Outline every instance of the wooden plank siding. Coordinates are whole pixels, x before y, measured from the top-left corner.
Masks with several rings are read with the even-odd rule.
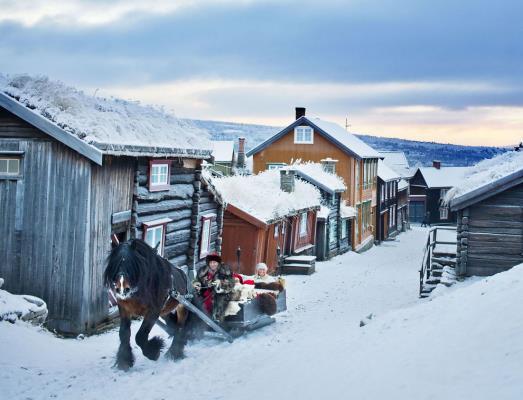
[[[86,159],[57,141],[41,139],[41,134],[34,138],[0,139],[0,147],[6,149],[8,143],[18,143],[18,149],[24,151],[23,162],[23,179],[16,181],[16,194],[12,195],[13,185],[9,184],[8,199],[3,196],[7,208],[15,214],[14,233],[10,223],[7,232],[12,238],[3,249],[9,255],[0,259],[0,273],[6,280],[5,288],[14,293],[23,293],[37,296],[47,301],[49,312],[48,327],[64,332],[77,332],[84,327],[82,299],[86,274],[85,266],[89,264],[89,237],[85,231],[88,224],[89,196],[91,177],[91,163]],[[30,130],[25,129],[24,134],[29,136]]]
[[[267,169],[267,164],[276,163],[283,163],[290,164],[292,160],[310,161],[320,163],[322,159],[330,158],[338,160],[336,167],[336,174],[343,178],[348,189],[342,195],[342,199],[347,201],[349,205],[354,206],[368,201],[372,201],[371,216],[375,215],[376,197],[376,179],[371,187],[364,189],[363,182],[364,171],[363,160],[358,160],[338,147],[315,130],[314,131],[314,144],[294,144],[294,130],[291,131],[273,142],[266,148],[253,155],[253,172],[256,174]],[[361,224],[362,220],[361,215],[357,215],[351,234],[352,238],[351,242],[355,248],[373,235],[373,224],[363,231]],[[359,164],[359,182],[356,182],[356,164]],[[355,223],[360,227],[356,236]]]
[[[118,158],[105,156],[103,168],[93,164],[92,169],[90,208],[90,264],[87,272],[88,282],[83,299],[87,325],[87,331],[94,331],[96,327],[107,315],[107,290],[103,285],[102,277],[107,257],[111,249],[112,215],[114,213],[130,210],[132,206],[133,185],[135,165],[134,159],[123,157]]]
[[[460,217],[458,221],[459,231],[459,260],[460,266],[459,270],[462,275],[476,275],[485,276],[504,271],[518,264],[523,262],[523,184],[519,184],[497,195],[486,199],[468,207],[459,213]]]

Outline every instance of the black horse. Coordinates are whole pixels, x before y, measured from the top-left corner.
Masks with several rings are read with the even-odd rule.
[[[169,295],[172,289],[176,290],[182,295],[187,293],[187,279],[185,273],[157,254],[156,250],[140,239],[134,239],[120,244],[111,251],[103,277],[105,285],[109,287],[115,291],[120,315],[120,344],[117,356],[116,365],[119,369],[127,370],[133,366],[134,358],[130,344],[131,328],[131,317],[136,316],[144,316],[143,321],[136,335],[136,342],[146,357],[152,360],[157,360],[164,344],[162,339],[157,336],[149,339],[149,333],[160,316],[164,318],[167,324],[175,334],[171,345],[166,354],[170,359],[178,359],[183,357],[183,350],[188,338],[188,325],[191,319],[190,313],[185,308]]]

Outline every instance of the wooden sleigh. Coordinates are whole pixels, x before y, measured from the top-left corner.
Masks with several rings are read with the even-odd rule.
[[[183,296],[173,291],[170,295],[177,300],[198,316],[211,329],[208,333],[208,336],[218,337],[226,340],[232,343],[234,339],[242,335],[247,332],[255,330],[271,324],[275,322],[275,318],[262,312],[256,303],[256,299],[252,299],[238,304],[240,309],[236,314],[227,316],[222,324],[212,319],[206,314],[191,303],[188,296]],[[276,297],[276,313],[287,310],[286,301],[286,291],[282,290]],[[155,323],[170,335],[175,334],[161,318]]]

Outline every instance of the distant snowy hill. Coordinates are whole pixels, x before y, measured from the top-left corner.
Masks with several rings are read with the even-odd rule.
[[[506,151],[506,148],[478,146],[466,146],[407,140],[403,139],[379,137],[367,135],[358,135],[362,140],[377,150],[404,151],[411,166],[427,166],[432,164],[432,160],[440,160],[444,166],[471,166],[484,159],[491,158]],[[264,125],[244,124],[229,122],[198,120],[190,120],[195,126],[206,130],[210,133],[213,140],[235,140],[239,137],[245,137],[247,150],[255,146],[283,128],[280,127],[268,126]]]

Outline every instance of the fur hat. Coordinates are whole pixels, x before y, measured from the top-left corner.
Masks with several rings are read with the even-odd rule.
[[[268,268],[266,264],[264,263],[258,263],[255,268],[256,273],[259,269],[264,269],[266,272],[268,269]]]
[[[218,253],[214,252],[215,253],[211,253],[206,256],[206,264],[210,264],[208,263],[212,261],[216,261],[219,263],[223,262],[221,257]]]

